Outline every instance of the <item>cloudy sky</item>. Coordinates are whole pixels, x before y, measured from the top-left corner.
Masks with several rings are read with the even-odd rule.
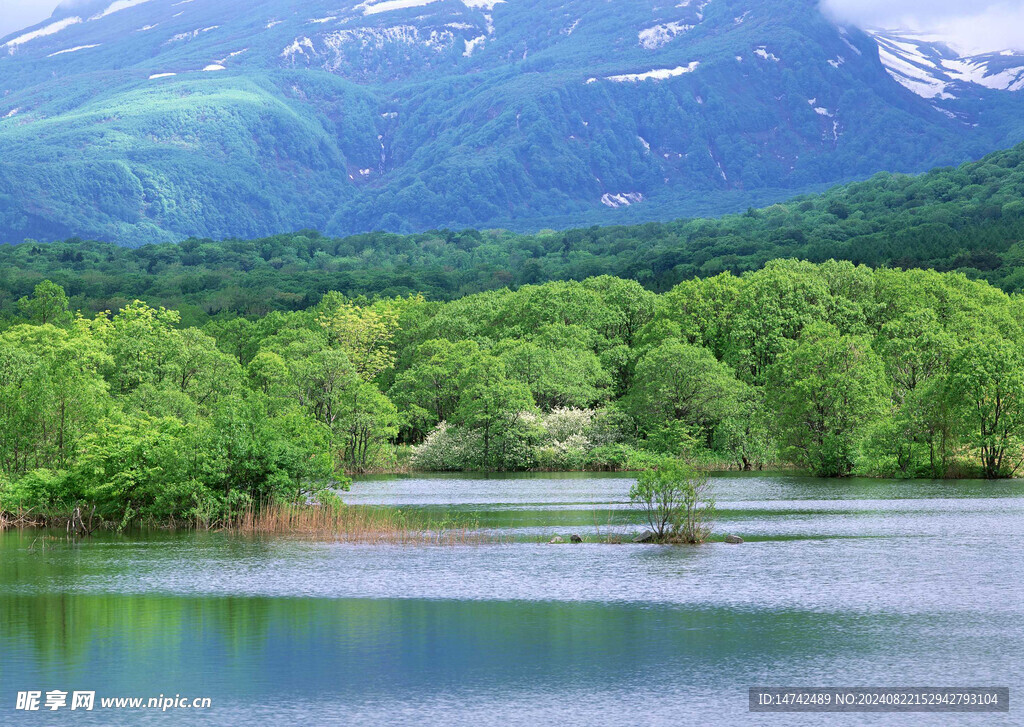
[[[903,28],[939,34],[964,51],[999,50],[1006,48],[1024,49],[1024,0],[821,0],[822,6],[839,20],[864,27]],[[0,37],[47,18],[56,6],[59,0],[0,0]]]
[[[0,0],[0,38],[16,30],[36,23],[49,16],[58,3],[57,0]]]
[[[1010,48],[1024,50],[1024,0],[821,0],[822,6],[839,20],[863,27],[902,28],[938,34],[960,50],[971,51],[1000,50]]]

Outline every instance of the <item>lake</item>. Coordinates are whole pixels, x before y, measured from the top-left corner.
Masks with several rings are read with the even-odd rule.
[[[1024,682],[1024,544],[1024,482],[833,481],[782,475],[729,475],[712,478],[720,509],[715,534],[736,533],[747,539],[743,545],[668,546],[584,544],[547,545],[551,535],[635,533],[626,504],[631,479],[618,475],[542,475],[489,477],[426,476],[367,478],[355,481],[346,501],[454,514],[497,536],[495,543],[460,546],[371,546],[203,533],[103,535],[78,543],[34,531],[0,533],[0,724],[146,724],[471,725],[508,724],[1007,725],[1024,723],[1013,707],[1009,715],[748,714],[747,688],[760,686],[1010,686],[1012,704]],[[94,690],[99,697],[209,696],[210,710],[120,710],[16,712],[19,690]]]

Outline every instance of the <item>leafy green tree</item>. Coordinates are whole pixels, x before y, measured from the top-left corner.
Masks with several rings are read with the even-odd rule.
[[[375,465],[386,466],[391,463],[381,457],[383,447],[398,434],[399,414],[393,403],[372,384],[363,381],[345,390],[341,403],[342,407],[334,428],[337,436],[337,447],[342,461],[358,471],[365,471]]]
[[[256,324],[245,318],[238,317],[225,320],[218,320],[212,321],[204,328],[205,332],[216,340],[219,348],[237,360],[239,365],[245,368],[256,354],[259,347],[259,335]]]
[[[140,301],[135,301],[122,309],[108,321],[96,320],[95,331],[113,360],[108,375],[112,390],[117,394],[128,394],[145,382],[159,387],[172,385],[177,373],[175,363],[180,352],[178,324],[181,319],[177,312],[161,308],[153,308]]]
[[[246,378],[250,387],[264,394],[271,400],[286,398],[290,392],[290,386],[293,382],[291,378],[291,371],[282,356],[273,351],[264,351],[260,350],[249,363],[246,369]]]
[[[770,401],[777,414],[778,425],[786,453],[795,462],[819,476],[846,476],[852,472],[865,431],[884,413],[887,384],[882,365],[866,337],[841,335],[833,326],[820,323],[808,326],[793,349],[781,355],[771,375]]]
[[[239,385],[242,377],[242,369],[234,358],[217,349],[216,340],[193,327],[176,332],[177,345],[174,360],[175,385],[184,393],[191,397],[199,406],[209,406],[220,396],[227,395]]]
[[[661,449],[678,454],[686,449],[683,442],[674,443],[666,440],[684,438],[686,434],[700,441],[709,442],[715,427],[734,409],[741,386],[728,366],[716,360],[708,349],[676,341],[668,341],[644,355],[637,365],[634,385],[628,396],[627,407],[649,438],[662,441]]]
[[[505,362],[508,375],[528,387],[536,404],[546,412],[561,407],[574,407],[589,408],[608,398],[612,378],[606,373],[597,357],[591,351],[576,349],[554,349],[543,347],[530,341],[506,341],[499,342],[494,352]]]
[[[85,326],[63,329],[46,324],[38,326],[18,326],[0,335],[0,461],[4,470],[10,473],[22,473],[31,468],[65,468],[77,451],[79,441],[110,408],[106,385],[100,373],[110,360]]]
[[[394,365],[394,356],[391,344],[398,325],[399,312],[394,307],[384,304],[372,307],[362,307],[340,300],[328,298],[321,305],[322,311],[318,320],[330,337],[332,345],[344,352],[360,377],[367,381],[371,381]]]
[[[662,297],[660,315],[680,326],[676,337],[691,344],[705,347],[712,351],[718,360],[723,359],[729,346],[733,323],[732,318],[737,310],[737,304],[744,281],[732,275],[724,273],[710,278],[699,278],[682,282]]]
[[[69,301],[64,288],[48,280],[45,280],[35,286],[32,297],[24,297],[18,300],[18,307],[21,314],[28,322],[38,325],[50,324],[56,326],[68,326],[72,321],[73,317],[69,310]]]
[[[1021,462],[1022,435],[1024,435],[1024,352],[1019,344],[990,331],[981,331],[962,343],[951,362],[951,374],[948,393],[958,404],[970,444],[979,451],[983,474],[987,479],[1011,475],[1019,469]]]
[[[740,383],[734,403],[714,432],[713,446],[716,451],[726,455],[743,471],[762,468],[776,461],[778,452],[772,424],[772,414],[767,407],[763,388]]]
[[[947,464],[948,443],[955,423],[950,417],[950,410],[942,401],[953,343],[953,339],[940,323],[933,309],[921,308],[882,324],[874,346],[882,360],[891,385],[890,404],[887,412],[873,427],[866,444],[866,470],[889,475],[912,476],[923,473],[933,476],[944,476]]]
[[[462,341],[454,343],[444,339],[433,339],[417,346],[414,361],[409,368],[397,374],[389,395],[406,410],[413,433],[423,436],[439,423],[452,420],[459,406],[462,382],[461,372],[469,368],[479,356],[479,347],[474,341]]]
[[[461,395],[454,423],[480,433],[482,446],[481,458],[483,463],[488,466],[501,461],[503,450],[508,444],[507,440],[517,421],[521,412],[533,410],[534,404],[527,386],[509,378],[504,364],[499,358],[486,354],[477,358],[462,374]]]

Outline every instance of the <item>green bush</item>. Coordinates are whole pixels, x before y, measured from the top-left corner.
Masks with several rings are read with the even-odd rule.
[[[715,511],[715,502],[706,476],[677,460],[663,459],[652,469],[642,472],[630,491],[630,500],[638,510],[658,542],[678,542],[696,544],[704,542],[710,534]]]

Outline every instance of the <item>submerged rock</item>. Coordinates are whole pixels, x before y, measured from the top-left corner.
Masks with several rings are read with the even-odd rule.
[[[633,543],[644,543],[653,542],[654,538],[654,533],[648,530],[640,534],[633,539]]]
[[[745,541],[740,537],[735,535],[725,535],[725,542],[729,544],[740,544]]]
[[[570,536],[570,541],[573,543],[582,543],[583,541],[582,537],[577,534],[574,534]]]
[[[559,536],[554,536],[549,542],[549,544],[560,544],[565,542],[563,538]]]

